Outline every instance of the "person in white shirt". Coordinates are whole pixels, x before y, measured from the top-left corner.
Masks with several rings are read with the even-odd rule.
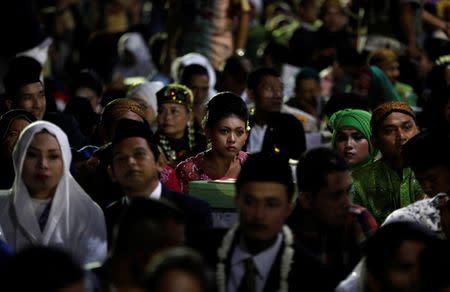
[[[290,158],[298,160],[300,156],[306,149],[306,143],[304,127],[300,121],[292,115],[280,112],[283,104],[283,85],[279,73],[272,68],[266,67],[262,67],[250,73],[247,81],[248,95],[255,105],[254,111],[251,112],[250,123],[251,130],[246,144],[244,150],[250,153],[263,152],[277,153],[282,152]]]

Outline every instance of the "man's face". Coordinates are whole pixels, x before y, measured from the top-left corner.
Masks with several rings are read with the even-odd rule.
[[[441,164],[436,166],[425,170],[419,171],[414,172],[416,178],[420,184],[423,190],[427,195],[431,197],[443,192],[448,192],[450,189],[450,169]]]
[[[297,99],[310,104],[315,104],[316,102],[316,98],[319,96],[320,92],[320,87],[317,81],[313,79],[302,79],[304,80],[299,80],[296,86],[295,91],[295,92]]]
[[[283,101],[283,84],[279,77],[267,75],[263,77],[255,90],[250,90],[249,93],[250,97],[254,100],[255,104],[255,108],[264,112],[280,112]]]
[[[17,98],[17,101],[15,107],[19,109],[23,109],[33,114],[38,120],[42,120],[46,109],[46,102],[44,90],[43,85],[39,82],[35,82],[22,86],[19,91]]]
[[[401,154],[401,147],[411,138],[416,135],[419,131],[413,118],[406,114],[398,112],[393,112],[386,117],[380,124],[375,131],[374,136],[374,142],[384,157],[388,161],[402,161]]]
[[[342,227],[345,223],[349,213],[350,204],[350,190],[352,183],[350,175],[348,171],[341,171],[328,174],[326,180],[326,185],[321,188],[317,193],[311,196],[311,212],[316,219],[322,224],[328,227]]]
[[[209,79],[208,75],[192,75],[190,79],[190,83],[186,85],[192,90],[194,97],[194,104],[197,103],[203,103],[205,102],[208,95],[209,89]]]
[[[280,183],[274,182],[247,182],[242,186],[237,195],[235,200],[239,215],[240,227],[245,237],[257,241],[269,241],[274,239],[281,230],[286,219],[292,211],[292,205],[288,198],[288,191],[286,186]]]
[[[158,174],[161,169],[160,165],[156,162],[153,154],[149,147],[148,143],[144,138],[138,137],[131,137],[123,140],[113,147],[112,168],[111,176],[123,189],[129,193],[137,194],[144,192],[152,185],[156,185],[159,180]]]

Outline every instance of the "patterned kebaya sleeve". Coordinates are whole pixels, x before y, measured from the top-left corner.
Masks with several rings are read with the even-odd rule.
[[[190,180],[189,177],[189,168],[192,168],[193,164],[186,160],[182,162],[176,167],[176,175],[180,183],[181,191],[181,192],[186,193],[190,192],[189,191],[188,185]]]

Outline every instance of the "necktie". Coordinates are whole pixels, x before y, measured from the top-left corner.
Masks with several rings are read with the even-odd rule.
[[[47,222],[49,215],[50,210],[52,201],[48,202],[38,220],[39,226],[41,231],[43,231]]]
[[[244,262],[245,273],[239,286],[238,291],[239,292],[255,292],[256,290],[256,269],[252,258],[247,258]]]

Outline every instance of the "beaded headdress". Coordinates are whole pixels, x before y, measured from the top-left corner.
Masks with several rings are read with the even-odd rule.
[[[135,113],[140,116],[145,121],[145,108],[141,105],[135,101],[129,98],[118,98],[108,103],[103,110],[101,119],[103,124],[111,123],[111,122],[116,120],[120,118],[125,114],[130,111]]]
[[[175,103],[183,105],[189,110],[193,109],[192,108],[193,102],[193,94],[191,90],[187,87],[183,85],[175,83],[173,83],[164,87],[156,93],[158,105],[159,108],[162,104],[169,103]]]

